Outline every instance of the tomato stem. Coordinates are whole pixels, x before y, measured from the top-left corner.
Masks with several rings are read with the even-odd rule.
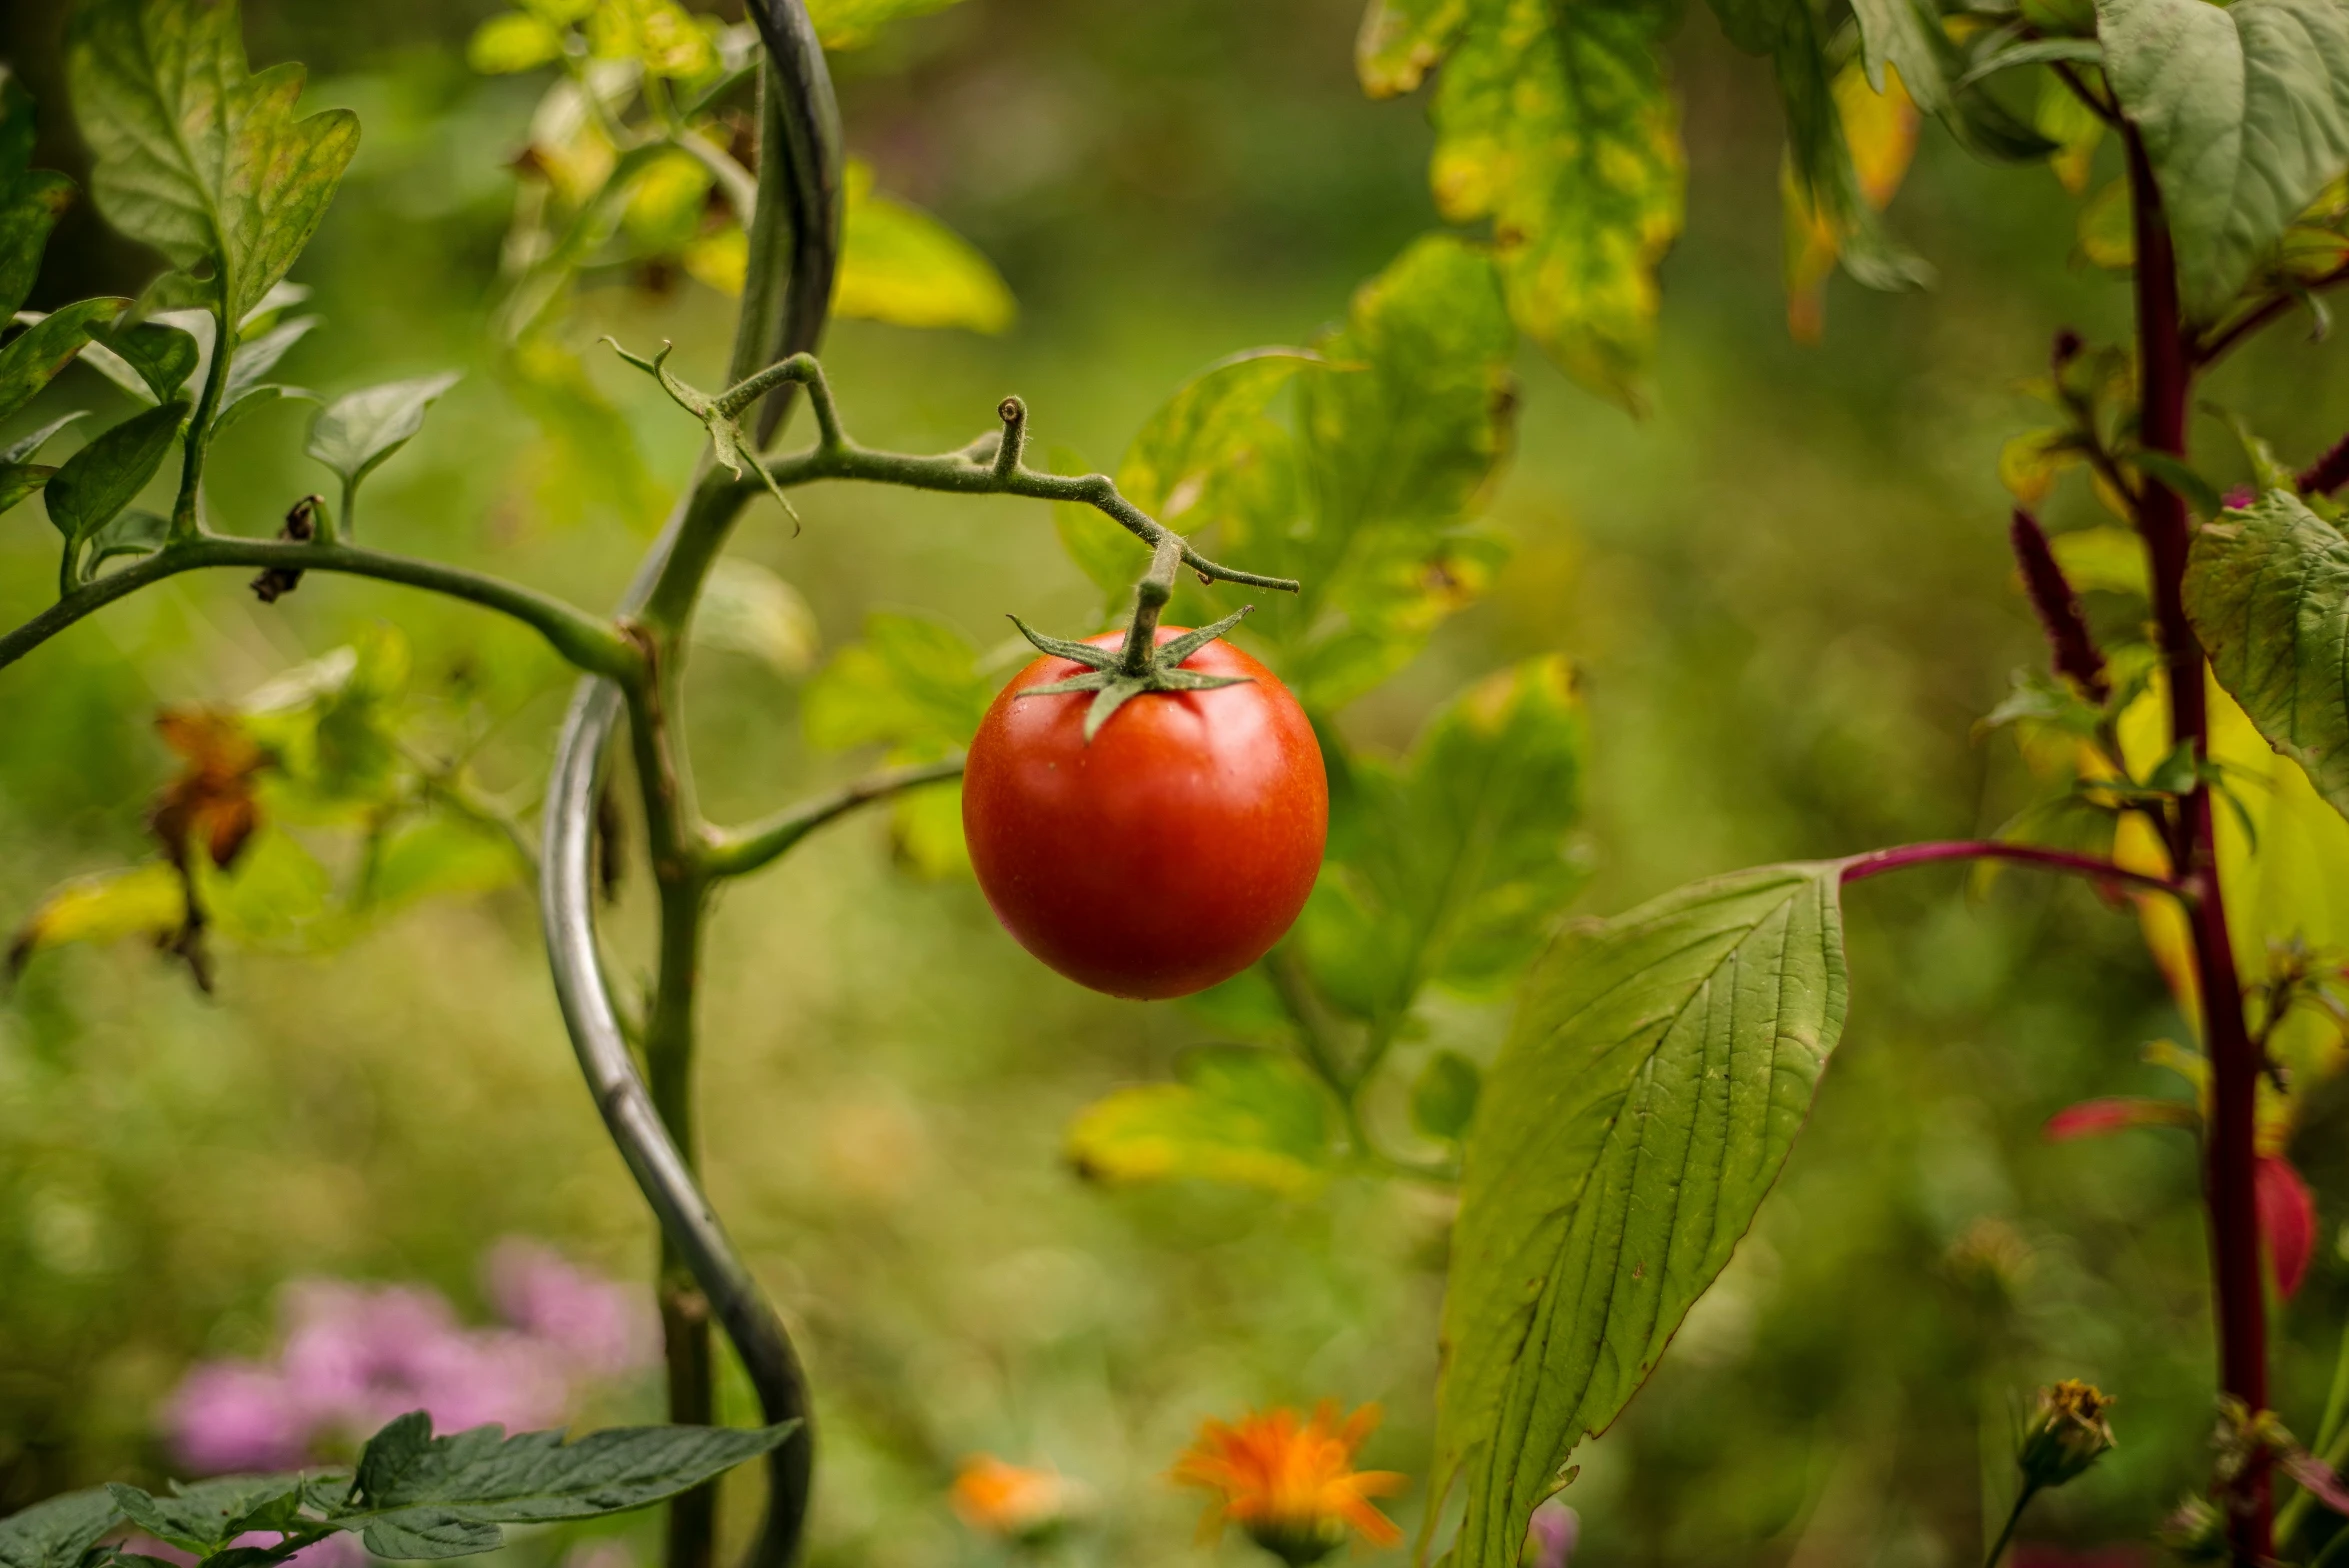
[[[1145,678],[1156,668],[1156,631],[1161,613],[1172,596],[1174,577],[1182,561],[1183,539],[1169,531],[1155,545],[1151,566],[1135,588],[1135,608],[1121,651],[1119,665],[1121,673],[1133,678]]]

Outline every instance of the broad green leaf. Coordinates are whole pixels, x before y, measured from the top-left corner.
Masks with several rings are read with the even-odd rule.
[[[864,640],[842,648],[807,687],[802,717],[809,740],[819,747],[836,750],[881,743],[902,760],[925,760],[947,755],[969,742],[994,695],[994,683],[978,671],[978,649],[956,626],[930,615],[881,611],[867,616]]]
[[[1333,821],[1329,858],[1296,938],[1319,987],[1339,1009],[1391,1029],[1429,981],[1477,991],[1507,982],[1534,953],[1585,874],[1570,844],[1580,813],[1585,728],[1570,668],[1554,655],[1498,672],[1462,693],[1430,719],[1401,770],[1356,760],[1350,801],[1341,804]]]
[[[179,874],[169,864],[157,861],[129,868],[77,877],[54,888],[12,936],[7,965],[13,973],[39,951],[74,942],[106,943],[133,935],[150,937],[179,930],[185,921],[185,889]]]
[[[475,821],[444,814],[436,814],[402,824],[388,834],[375,850],[364,892],[370,909],[380,913],[432,898],[477,894],[513,884],[526,870],[515,846],[494,830]]]
[[[988,334],[1005,332],[1016,316],[1016,303],[998,271],[978,250],[925,211],[873,191],[870,167],[852,161],[846,170],[842,252],[833,305],[836,314],[919,328],[962,328]]]
[[[283,277],[317,226],[359,139],[357,117],[339,108],[296,119],[304,71],[290,62],[253,75],[247,68],[239,8],[232,0],[92,0],[75,11],[67,39],[67,69],[78,123],[94,155],[93,195],[107,219],[128,236],[152,245],[184,272],[210,275],[225,318],[237,322]]]
[[[1462,1140],[1470,1126],[1481,1089],[1481,1073],[1474,1063],[1460,1053],[1446,1050],[1435,1053],[1424,1066],[1413,1087],[1411,1106],[1413,1123],[1428,1136],[1447,1141]]]
[[[943,10],[957,0],[810,0],[807,10],[824,48],[837,50],[855,48],[869,42],[875,31],[890,22]]]
[[[61,465],[46,487],[45,500],[51,521],[66,537],[69,556],[135,499],[166,457],[190,408],[185,396],[142,412],[101,433]]]
[[[2349,815],[2349,661],[2349,541],[2288,492],[2278,490],[2201,528],[2192,547],[2184,590],[2187,612],[2210,658],[2212,673],[2277,751],[2301,764],[2322,796]]]
[[[105,1532],[119,1523],[123,1517],[110,1492],[104,1487],[54,1496],[0,1520],[0,1568],[77,1568],[83,1556]]]
[[[1325,1180],[1330,1171],[1332,1119],[1326,1093],[1287,1055],[1247,1047],[1221,1046],[1189,1051],[1177,1063],[1178,1082],[1122,1089],[1078,1114],[1066,1137],[1067,1156],[1079,1173],[1095,1181],[1118,1184],[1193,1178],[1256,1187],[1283,1194],[1303,1193]]]
[[[73,303],[32,323],[0,349],[0,420],[17,413],[86,346],[93,336],[114,321],[130,302],[117,298],[98,298]]]
[[[1647,1376],[1688,1309],[1726,1263],[1782,1165],[1843,1023],[1846,993],[1836,863],[1755,869],[1696,884],[1561,938],[1529,976],[1512,1031],[1489,1075],[1465,1149],[1462,1197],[1447,1282],[1432,1509],[1457,1485],[1467,1505],[1452,1556],[1459,1568],[1515,1568],[1533,1508],[1556,1488],[1572,1448],[1608,1426]]]
[[[418,433],[428,408],[462,377],[460,372],[447,373],[372,386],[342,395],[322,409],[313,424],[305,451],[353,487]]]
[[[1437,140],[1430,176],[1438,209],[1456,224],[1491,219],[1497,264],[1514,320],[1571,376],[1594,390],[1636,409],[1653,349],[1659,296],[1654,270],[1681,228],[1686,166],[1658,51],[1667,12],[1642,0],[1591,0],[1562,7],[1551,0],[1467,0],[1466,15],[1441,74],[1432,113]]]
[[[1479,594],[1501,554],[1497,541],[1472,529],[1471,514],[1506,449],[1513,420],[1515,338],[1488,256],[1453,237],[1424,237],[1355,294],[1346,326],[1313,345],[1327,363],[1297,368],[1297,433],[1288,443],[1250,434],[1239,467],[1212,480],[1218,552],[1258,570],[1300,579],[1302,593],[1259,595],[1249,629],[1276,644],[1277,667],[1310,708],[1332,709],[1382,681],[1415,653],[1436,624]]]
[[[820,630],[812,610],[796,589],[769,569],[738,557],[725,557],[716,564],[695,612],[690,633],[694,645],[721,648],[756,659],[787,679],[804,676],[813,668],[820,650]]]
[[[2242,0],[2224,7],[2202,0],[2098,0],[2099,35],[2105,49],[2105,74],[2124,114],[2137,126],[2160,190],[2175,245],[2183,302],[2191,319],[2208,322],[2223,313],[2303,208],[2349,165],[2349,11],[2333,0]]]
[[[1366,93],[1375,99],[1412,92],[1453,47],[1468,16],[1470,0],[1371,0],[1356,39],[1357,75]]]
[[[1263,417],[1268,402],[1305,366],[1328,363],[1310,350],[1274,347],[1246,351],[1215,363],[1183,386],[1145,423],[1128,447],[1115,477],[1120,491],[1140,509],[1183,532],[1213,521],[1229,504],[1214,491],[1282,437]],[[1127,574],[1130,583],[1147,564],[1147,550],[1129,533],[1133,546],[1126,553],[1138,561]]]
[[[349,1503],[333,1511],[332,1521],[360,1531],[370,1553],[393,1559],[437,1559],[490,1549],[503,1538],[500,1526],[594,1518],[637,1508],[687,1491],[790,1440],[799,1422],[754,1429],[673,1426],[605,1429],[566,1443],[562,1432],[545,1431],[506,1436],[494,1425],[437,1437],[421,1411],[397,1419],[371,1439],[361,1455]]]

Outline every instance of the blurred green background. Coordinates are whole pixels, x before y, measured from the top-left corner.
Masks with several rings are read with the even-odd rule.
[[[1516,557],[1406,674],[1343,716],[1362,747],[1399,748],[1433,704],[1482,671],[1553,649],[1580,665],[1592,716],[1590,912],[1738,865],[1995,828],[2025,796],[2011,745],[1969,732],[2039,649],[2005,554],[1998,443],[2033,420],[2014,391],[2063,322],[2108,339],[2125,327],[2125,292],[2070,260],[2073,205],[2046,171],[1980,167],[1931,130],[1893,221],[1941,270],[1933,293],[1885,298],[1835,284],[1822,347],[1789,342],[1778,281],[1777,112],[1768,79],[1692,12],[1673,51],[1691,161],[1689,229],[1670,259],[1655,411],[1636,423],[1525,352],[1518,456],[1490,503]],[[1097,1192],[1059,1162],[1069,1116],[1212,1034],[1180,1007],[1118,1004],[1074,989],[1019,954],[966,883],[922,884],[892,867],[881,821],[855,820],[725,897],[709,967],[704,1129],[713,1196],[803,1339],[821,1404],[817,1563],[980,1564],[1003,1551],[955,1524],[943,1489],[966,1452],[1059,1465],[1102,1501],[1074,1556],[1143,1565],[1248,1553],[1195,1541],[1195,1503],[1161,1478],[1202,1417],[1328,1397],[1387,1408],[1365,1463],[1425,1475],[1445,1208],[1423,1192],[1352,1181],[1300,1202],[1200,1187]],[[1654,1379],[1569,1490],[1594,1564],[1946,1564],[1978,1554],[1984,1487],[2033,1384],[2078,1374],[2121,1397],[2119,1453],[2036,1514],[2033,1534],[2081,1546],[2136,1539],[2204,1474],[2211,1356],[2190,1142],[2162,1133],[2050,1148],[2039,1122],[2084,1095],[2160,1090],[2138,1047],[2182,1029],[2129,921],[2081,890],[2008,875],[1980,899],[1937,871],[1854,892],[1852,1026],[1779,1192]],[[0,1002],[0,1507],[97,1480],[161,1474],[155,1408],[197,1358],[267,1350],[278,1286],[307,1275],[427,1283],[476,1304],[478,1257],[498,1234],[533,1233],[622,1275],[648,1267],[651,1230],[578,1082],[543,976],[531,901],[521,889],[417,909],[331,957],[230,952],[215,1001],[138,943],[40,956]],[[923,449],[960,445],[1016,390],[1040,440],[1104,465],[1181,378],[1236,348],[1305,339],[1413,235],[1431,227],[1423,101],[1366,103],[1352,80],[1352,0],[969,0],[836,60],[851,149],[996,259],[1022,308],[1000,339],[840,323],[826,353],[851,426],[866,440]],[[461,46],[486,6],[251,0],[252,57],[308,61],[314,101],[358,109],[363,150],[301,270],[328,322],[291,353],[287,378],[330,390],[455,366],[469,375],[368,493],[371,540],[491,567],[596,605],[614,598],[651,526],[560,469],[492,369],[485,320],[532,83],[471,76]],[[138,596],[0,675],[0,920],[13,925],[60,878],[143,854],[142,805],[172,766],[149,721],[160,704],[230,698],[379,620],[410,639],[423,689],[458,680],[505,719],[481,763],[491,784],[530,786],[568,683],[534,639],[463,609],[354,580],[318,581],[269,610],[224,573]],[[802,591],[835,646],[876,606],[927,607],[994,645],[1003,613],[1074,626],[1095,603],[1036,504],[829,488],[803,493],[804,533],[762,502],[738,544]],[[855,768],[801,743],[794,684],[717,652],[694,669],[693,715],[712,814],[746,817]],[[2296,1146],[2328,1224],[2311,1283],[2281,1318],[2280,1409],[2312,1426],[2349,1293],[2330,1195],[2349,1190],[2339,1093],[2316,1103]],[[2349,421],[2349,379],[2287,334],[2230,369],[2217,387],[2302,460]],[[226,527],[259,533],[320,476],[298,455],[306,410],[277,408],[222,441],[212,499]],[[651,294],[615,278],[583,303],[596,327],[713,365],[731,313],[705,289]],[[42,99],[42,164],[85,171],[58,82],[62,5],[18,0],[0,18],[0,49]],[[140,287],[151,265],[80,208],[59,231],[35,305]],[[54,545],[30,506],[0,520],[0,609],[13,624],[45,602]],[[597,368],[672,490],[692,465],[698,432],[609,362]],[[71,371],[42,408],[119,406],[102,381]],[[1446,1036],[1491,1049],[1499,1012],[1447,1019]],[[649,1383],[612,1413],[652,1416]]]

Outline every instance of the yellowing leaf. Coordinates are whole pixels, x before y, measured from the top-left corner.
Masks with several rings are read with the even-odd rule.
[[[2051,548],[2068,581],[2078,590],[2132,593],[2144,598],[2150,590],[2143,540],[2133,530],[2115,527],[2096,527],[2059,534],[2051,538]]]
[[[2049,427],[2013,437],[2002,446],[1998,464],[1999,479],[2025,508],[2034,507],[2044,500],[2063,471],[2083,460],[2077,448],[2069,445],[2062,431]]]
[[[2043,82],[2034,117],[2034,128],[2059,147],[2049,160],[2050,167],[2066,190],[2076,196],[2084,193],[2092,170],[2094,156],[2104,133],[2104,121],[2057,76],[2050,71]]]
[[[1837,76],[1831,95],[1856,172],[1859,198],[1871,212],[1887,208],[1905,176],[1916,147],[1921,117],[1896,68],[1884,66],[1884,91],[1872,87],[1862,63],[1854,61]],[[1789,161],[1782,165],[1781,183],[1786,239],[1786,282],[1790,334],[1799,342],[1817,342],[1824,331],[1824,290],[1850,234],[1850,224],[1820,210]]]
[[[547,21],[535,15],[512,11],[488,18],[475,31],[467,46],[467,61],[473,70],[486,74],[508,74],[526,71],[562,58],[563,40],[561,33]]]
[[[1283,1055],[1246,1047],[1222,1046],[1189,1052],[1177,1065],[1179,1083],[1142,1086],[1120,1090],[1082,1112],[1067,1131],[1067,1156],[1082,1176],[1107,1183],[1122,1184],[1193,1178],[1254,1187],[1286,1195],[1309,1191],[1328,1176],[1330,1117],[1325,1095],[1294,1061]]]
[[[623,226],[630,239],[644,251],[660,255],[683,250],[693,239],[706,206],[713,178],[696,158],[680,151],[672,151],[654,159],[634,178],[623,213]]]
[[[1663,12],[1637,0],[1595,0],[1564,7],[1545,0],[1471,0],[1439,80],[1433,114],[1438,138],[1430,177],[1438,209],[1454,223],[1491,218],[1495,255],[1512,317],[1564,370],[1586,386],[1636,409],[1653,346],[1659,301],[1655,268],[1681,228],[1686,166],[1657,48]],[[1418,35],[1430,49],[1441,28]]]
[[[692,79],[712,73],[719,65],[716,43],[703,22],[672,0],[601,0],[585,22],[590,51],[600,59],[636,59],[652,74],[670,79]]]
[[[180,874],[164,862],[152,863],[75,878],[54,888],[13,936],[8,955],[9,972],[18,972],[34,953],[71,942],[107,942],[130,936],[163,937],[179,930],[185,918],[185,894]]]
[[[2127,180],[2115,178],[2084,205],[2078,218],[2077,243],[2081,257],[2098,268],[2117,271],[2126,270],[2134,265],[2134,236]]]

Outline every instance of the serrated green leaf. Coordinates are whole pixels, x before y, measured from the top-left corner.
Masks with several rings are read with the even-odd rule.
[[[297,1472],[271,1475],[228,1476],[177,1486],[172,1493],[158,1496],[132,1486],[116,1484],[108,1488],[123,1517],[140,1530],[182,1550],[206,1557],[225,1549],[235,1537],[250,1530],[274,1528],[282,1531],[306,1493],[307,1477]]]
[[[798,1429],[797,1421],[756,1429],[674,1426],[605,1429],[566,1443],[562,1432],[546,1431],[506,1436],[493,1425],[436,1438],[422,1411],[398,1418],[369,1441],[360,1459],[350,1501],[332,1512],[332,1522],[359,1531],[370,1553],[392,1559],[438,1559],[491,1549],[502,1540],[502,1525],[596,1518],[636,1508],[682,1493],[784,1443]]]
[[[447,373],[377,385],[341,395],[321,410],[314,423],[304,451],[354,487],[418,433],[429,406],[461,379],[460,372]]]
[[[67,69],[78,124],[94,155],[93,193],[101,211],[117,229],[156,248],[185,273],[210,274],[226,320],[237,322],[284,276],[315,230],[359,139],[357,117],[341,109],[295,118],[305,72],[290,62],[253,75],[247,68],[239,8],[232,0],[92,0],[75,11],[67,39]]]
[[[121,1521],[122,1515],[110,1492],[104,1487],[57,1495],[0,1520],[0,1568],[76,1568],[98,1538]]]
[[[103,297],[73,303],[32,323],[0,349],[0,419],[9,418],[28,404],[37,393],[82,351],[93,335],[115,320],[129,304],[125,299]]]
[[[993,697],[993,683],[978,671],[978,648],[957,628],[940,618],[923,614],[880,611],[867,616],[863,640],[842,648],[809,685],[804,697],[803,722],[809,741],[822,748],[837,750],[878,743],[902,760],[927,760],[947,755],[969,742]]]
[[[1326,1095],[1290,1057],[1274,1052],[1239,1046],[1216,1046],[1187,1052],[1177,1063],[1178,1082],[1122,1089],[1081,1112],[1067,1132],[1066,1155],[1081,1175],[1110,1185],[1201,1178],[1293,1195],[1318,1186],[1330,1173],[1331,1116]]]
[[[1552,655],[1498,672],[1465,691],[1430,718],[1401,770],[1357,760],[1350,799],[1333,825],[1328,862],[1300,924],[1297,942],[1322,992],[1341,1010],[1390,1030],[1431,980],[1474,991],[1505,983],[1532,956],[1584,876],[1570,843],[1580,812],[1585,729],[1570,667]]]
[[[969,242],[921,209],[874,191],[871,168],[852,160],[846,169],[842,251],[833,304],[834,313],[915,328],[960,328],[993,335],[1007,330],[1017,315],[1013,295],[992,263]]]
[[[185,396],[141,412],[101,433],[61,465],[46,487],[45,500],[50,519],[65,537],[69,556],[132,502],[161,465],[190,409]]]
[[[2349,541],[2288,492],[2277,490],[2199,530],[2193,545],[2184,586],[2186,610],[2211,659],[2212,673],[2275,750],[2299,763],[2324,799],[2349,816],[2349,628]]]
[[[1472,1122],[1481,1087],[1481,1074],[1475,1063],[1458,1052],[1441,1050],[1429,1058],[1413,1086],[1411,1105],[1413,1124],[1426,1135],[1444,1141],[1462,1140]]]
[[[1439,81],[1432,115],[1438,136],[1430,176],[1438,208],[1450,222],[1492,221],[1496,261],[1515,322],[1577,381],[1630,407],[1638,407],[1654,343],[1658,298],[1655,269],[1681,228],[1686,165],[1658,50],[1667,13],[1643,0],[1595,0],[1563,7],[1546,0],[1470,0]]]
[[[2183,302],[2190,319],[2207,323],[2224,312],[2304,207],[2349,165],[2349,12],[2333,0],[2240,0],[2226,7],[2199,0],[2097,0],[2098,32],[2104,47],[2106,77],[2124,114],[2138,127],[2174,241]]]
[[[1515,1568],[1534,1506],[1555,1489],[1562,1466],[1583,1436],[1605,1430],[1646,1377],[1690,1306],[1722,1269],[1781,1167],[1842,1027],[1846,993],[1836,863],[1759,868],[1697,884],[1560,939],[1529,977],[1513,1030],[1492,1070],[1469,1136],[1444,1309],[1434,1500],[1460,1486],[1467,1508],[1451,1555],[1458,1568]]]
[[[835,50],[855,48],[868,43],[880,27],[897,20],[933,13],[951,6],[957,0],[811,0],[806,9],[824,47]]]

